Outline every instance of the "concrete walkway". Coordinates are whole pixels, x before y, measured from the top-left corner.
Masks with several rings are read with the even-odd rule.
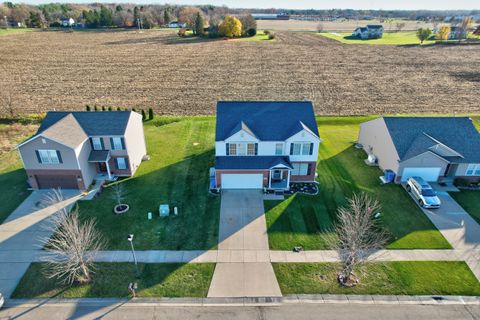
[[[266,222],[264,212],[262,191],[252,190],[228,190],[222,192],[219,233],[219,242],[217,256],[217,262],[207,297],[255,297],[268,296],[272,297],[281,296],[281,292],[271,264],[269,260],[269,248]],[[246,255],[253,262],[245,263]]]
[[[70,206],[78,200],[81,196],[78,190],[62,190],[65,201],[57,206],[44,208],[42,202],[48,191],[34,191],[0,226],[0,291],[7,299],[12,293],[31,263],[41,257],[42,253],[42,243],[41,239],[49,238],[52,233],[46,230],[49,223],[49,218],[62,207]]]
[[[426,209],[422,208],[423,211],[454,249],[464,250],[463,259],[469,266],[478,279],[480,280],[480,226],[454,199],[446,192],[437,192],[442,204],[439,209]]]

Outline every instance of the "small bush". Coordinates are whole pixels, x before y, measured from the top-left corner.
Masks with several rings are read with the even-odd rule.
[[[112,106],[108,107],[108,111],[112,111],[112,107],[110,107]]]
[[[142,120],[145,121],[146,119],[146,114],[144,109],[142,109],[141,112],[142,116]]]
[[[178,32],[178,36],[182,37],[186,37],[186,35],[187,29],[183,28],[181,28]]]
[[[264,34],[266,35],[270,35],[268,34],[272,33],[268,30],[264,30]]]
[[[248,37],[252,37],[256,35],[257,34],[257,30],[253,28],[251,28],[247,30],[247,35]]]
[[[154,116],[154,113],[152,108],[149,108],[148,112],[149,114],[149,120],[153,120]]]
[[[91,111],[91,107],[88,105],[86,105],[86,111]]]
[[[106,111],[106,110],[105,106],[102,106],[102,111]]]
[[[268,39],[271,40],[275,39],[276,38],[275,34],[271,33],[268,35]]]
[[[98,111],[98,109],[97,105],[94,105],[94,111]]]
[[[121,111],[121,108],[119,107],[117,107],[117,111]]]

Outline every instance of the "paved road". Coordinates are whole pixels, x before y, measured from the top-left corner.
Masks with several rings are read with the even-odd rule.
[[[42,201],[47,193],[51,191],[41,190],[43,191],[34,191],[0,226],[0,290],[6,298],[10,296],[28,268],[31,262],[35,261],[41,253],[42,243],[40,239],[49,238],[52,232],[45,230],[51,216],[58,211],[60,207],[65,207],[71,205],[81,197],[78,190],[62,190],[65,201],[57,206],[51,207],[43,207]]]
[[[480,306],[450,305],[439,306],[425,305],[349,305],[327,304],[304,304],[258,307],[225,307],[221,306],[203,307],[165,307],[153,305],[135,305],[130,303],[125,305],[95,306],[68,304],[50,304],[33,307],[20,307],[8,308],[0,311],[0,319],[47,319],[51,320],[62,319],[178,319],[186,320],[192,319],[231,319],[286,320],[329,319],[356,320],[387,319],[391,320],[410,319],[434,320],[480,319]]]
[[[264,213],[263,196],[262,192],[257,190],[227,190],[222,192],[219,233],[219,241],[217,262],[207,297],[240,297],[281,296],[281,292],[271,264],[269,258],[269,248],[266,221]],[[249,257],[256,262],[246,262],[245,257]]]

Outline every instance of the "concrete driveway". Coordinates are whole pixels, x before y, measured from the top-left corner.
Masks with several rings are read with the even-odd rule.
[[[260,190],[224,190],[222,194],[220,217],[218,255],[218,260],[207,297],[250,297],[281,296],[280,289],[270,262],[267,229],[264,213],[263,194]]]
[[[52,207],[44,207],[42,201],[50,190],[41,190],[32,192],[30,196],[0,225],[0,291],[8,299],[28,268],[31,262],[35,261],[41,253],[42,245],[42,239],[51,237],[51,232],[46,230],[50,217],[57,212],[59,207],[64,207],[69,206],[76,202],[81,196],[78,190],[62,190],[65,201],[58,206]]]

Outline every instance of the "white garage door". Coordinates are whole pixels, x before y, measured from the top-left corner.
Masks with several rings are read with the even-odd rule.
[[[259,189],[263,188],[263,174],[222,174],[221,183],[221,187],[224,189]]]
[[[407,179],[411,177],[416,176],[423,178],[424,180],[429,182],[433,181],[437,181],[441,170],[441,168],[437,167],[432,167],[420,168],[417,167],[413,168],[404,168],[401,179],[402,181],[406,181]]]

